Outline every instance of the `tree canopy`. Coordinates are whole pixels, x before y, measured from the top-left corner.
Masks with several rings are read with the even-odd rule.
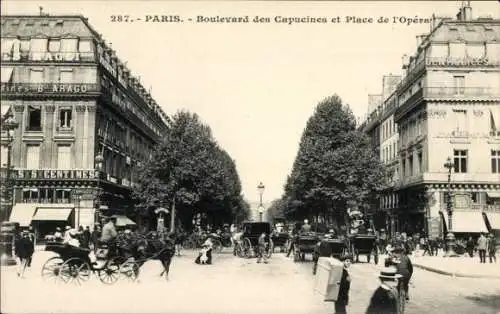
[[[318,215],[327,218],[334,218],[338,221],[344,219],[347,208],[367,209],[372,203],[378,192],[383,189],[385,170],[379,159],[375,154],[366,135],[357,129],[355,117],[349,107],[343,104],[336,94],[321,101],[308,121],[301,138],[299,149],[290,174],[285,185],[285,193],[282,199],[286,201],[285,215],[299,219]]]
[[[170,128],[161,144],[157,146],[151,158],[140,167],[138,175],[139,186],[134,194],[143,215],[151,215],[152,209],[159,207],[171,207],[174,201],[179,219],[185,227],[189,227],[194,215],[201,214],[207,218],[210,224],[230,223],[236,219],[243,220],[248,216],[249,207],[241,197],[241,183],[234,162],[228,153],[219,147],[212,135],[210,127],[202,123],[197,115],[184,111],[179,111],[172,118]]]

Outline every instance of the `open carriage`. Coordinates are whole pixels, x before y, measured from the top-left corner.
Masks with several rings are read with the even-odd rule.
[[[255,256],[256,247],[258,246],[258,240],[262,233],[266,234],[268,238],[267,245],[264,253],[267,258],[270,258],[273,252],[274,245],[271,236],[271,227],[270,223],[266,222],[243,222],[243,234],[241,238],[242,240],[237,245],[236,251],[238,256],[243,257],[249,258]]]
[[[90,256],[90,250],[65,244],[57,243],[48,243],[45,248],[46,251],[51,251],[59,255],[50,258],[43,264],[41,274],[43,279],[54,282],[61,281],[65,283],[81,284],[89,280],[92,273],[96,273],[102,283],[109,284],[115,283],[120,278],[120,270],[122,265],[117,262],[117,260],[108,256],[100,263],[91,261]]]
[[[294,248],[294,262],[300,261],[305,261],[306,254],[313,254],[317,244],[320,239],[319,235],[314,232],[303,232],[298,235],[295,240],[293,250]]]
[[[348,246],[349,252],[353,257],[355,262],[359,262],[359,255],[367,255],[367,262],[370,263],[372,255],[375,264],[378,264],[379,256],[378,246],[377,243],[377,239],[375,235],[367,234],[356,234],[348,236]]]

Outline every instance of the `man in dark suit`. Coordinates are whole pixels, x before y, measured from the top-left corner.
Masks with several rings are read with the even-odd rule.
[[[412,276],[413,272],[413,266],[409,258],[404,249],[400,248],[396,248],[394,252],[396,258],[394,259],[395,265],[397,269],[397,274],[402,276],[401,280],[402,280],[403,287],[406,294],[406,300],[409,300],[409,282]]]
[[[343,261],[344,267],[343,266],[342,276],[340,282],[338,282],[339,287],[339,291],[337,299],[335,302],[335,314],[343,314],[347,313],[346,311],[346,307],[348,304],[349,298],[349,294],[351,279],[349,273],[349,268],[351,264],[352,260],[352,256],[347,255],[341,257],[340,260]]]
[[[366,312],[366,314],[398,314],[398,295],[397,288],[398,281],[401,277],[401,275],[397,274],[397,270],[394,266],[390,266],[383,269],[380,273],[379,278],[381,282],[380,286],[375,290],[374,294],[373,294]]]

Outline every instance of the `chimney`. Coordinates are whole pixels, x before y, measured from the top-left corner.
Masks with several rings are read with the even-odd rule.
[[[386,100],[395,90],[397,86],[401,80],[401,76],[389,74],[390,75],[387,75],[383,76],[382,96],[382,100]]]
[[[463,6],[462,13],[463,20],[467,21],[471,21],[472,19],[472,8],[470,4],[470,0],[465,4],[467,5]]]

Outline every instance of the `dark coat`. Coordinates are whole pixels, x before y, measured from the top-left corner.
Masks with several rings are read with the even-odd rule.
[[[411,262],[408,256],[407,255],[403,255],[399,260],[399,261],[400,262],[395,265],[397,269],[397,273],[401,275],[405,278],[410,279],[413,273],[413,267]]]
[[[389,290],[379,287],[374,293],[370,301],[370,303],[367,309],[366,314],[397,314],[398,304],[397,296],[397,292],[393,289]]]
[[[343,269],[342,276],[340,281],[338,298],[337,299],[336,303],[342,304],[344,305],[348,305],[349,297],[349,293],[351,280],[348,271],[345,269]]]
[[[34,247],[33,243],[29,237],[22,237],[15,241],[15,254],[18,258],[22,259],[31,258],[34,252]]]

